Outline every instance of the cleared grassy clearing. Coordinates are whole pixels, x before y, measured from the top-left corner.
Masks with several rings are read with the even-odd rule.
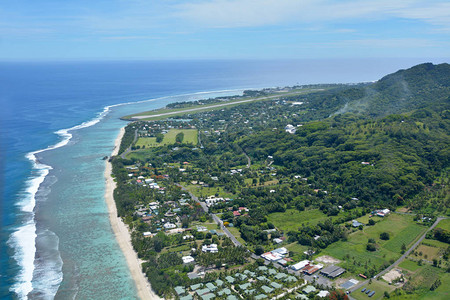
[[[399,267],[410,271],[413,272],[414,272],[420,268],[420,267],[417,262],[406,259],[401,263],[400,262]]]
[[[397,259],[400,255],[401,249],[403,242],[407,248],[426,230],[426,227],[416,224],[411,216],[392,214],[373,226],[367,226],[361,231],[357,231],[349,235],[347,242],[340,241],[331,245],[324,250],[321,254],[327,254],[342,260],[348,255],[353,259],[361,264],[360,270],[367,264],[376,266],[378,268],[384,264],[388,264],[393,260]],[[365,249],[369,238],[373,238],[378,246],[378,250],[374,252],[370,252]],[[391,240],[385,241],[379,239],[381,232],[388,232]]]
[[[437,228],[441,228],[447,230],[449,230],[450,232],[450,219],[444,219],[440,221],[436,227]]]
[[[422,258],[423,257],[424,259],[426,255],[426,259],[430,261],[434,259],[439,259],[440,255],[440,248],[432,247],[426,245],[420,244],[416,251],[418,252],[422,252],[423,254]]]
[[[228,192],[224,191],[223,187],[203,187],[199,185],[185,184],[184,187],[193,194],[198,197],[206,197],[218,194],[218,197],[229,198],[233,199],[234,195]]]
[[[357,219],[355,219],[361,223],[366,224],[368,224],[369,220],[372,219],[376,222],[381,221],[383,218],[376,216],[369,217],[369,214],[365,215]]]
[[[295,209],[289,209],[284,212],[275,213],[269,214],[267,218],[269,222],[273,223],[278,229],[285,231],[293,230],[297,230],[302,224],[306,224],[308,223],[314,225],[321,221],[323,221],[329,217],[317,209],[309,210],[300,212]]]
[[[164,135],[164,139],[160,143],[156,142],[156,137],[140,137],[136,143],[136,146],[148,148],[157,147],[170,144],[176,144],[176,134],[183,132],[184,136],[183,143],[191,143],[195,145],[198,143],[198,131],[195,129],[172,129]]]
[[[247,243],[242,239],[238,228],[232,227],[228,227],[228,229],[238,241],[244,245]]]
[[[304,252],[308,250],[308,247],[306,246],[300,245],[299,243],[295,242],[285,246],[283,246],[289,250],[289,257],[293,259],[296,262],[302,258]]]
[[[442,242],[441,242],[437,240],[428,239],[424,239],[422,243],[424,245],[433,246],[431,247],[436,247],[440,248],[445,249],[449,246],[449,244]]]
[[[356,299],[360,300],[375,299],[383,299],[384,297],[384,292],[386,291],[390,293],[391,292],[395,289],[395,287],[386,283],[382,281],[378,281],[374,280],[371,284],[368,284],[363,287],[367,289],[368,290],[375,291],[375,293],[372,297],[368,297],[368,295],[364,293],[361,292],[362,287],[352,293],[351,296]]]

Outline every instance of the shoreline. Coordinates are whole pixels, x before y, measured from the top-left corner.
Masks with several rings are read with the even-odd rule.
[[[111,175],[112,169],[112,164],[106,159],[104,176],[106,185],[105,188],[105,200],[107,204],[109,216],[110,224],[120,248],[125,257],[129,269],[137,290],[137,294],[140,299],[162,299],[154,293],[148,280],[144,273],[142,272],[141,263],[131,244],[131,237],[128,228],[118,216],[113,194],[116,184]],[[117,156],[122,138],[125,132],[125,128],[122,127],[118,136],[115,141],[114,149],[111,156]]]

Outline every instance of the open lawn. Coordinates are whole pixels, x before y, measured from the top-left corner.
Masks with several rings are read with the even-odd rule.
[[[441,249],[436,247],[432,247],[427,245],[422,244],[418,246],[416,251],[423,254],[424,255],[420,256],[427,260],[431,261],[434,259],[439,259]]]
[[[383,218],[376,216],[368,217],[372,214],[367,214],[363,216],[357,219],[355,219],[361,223],[366,224],[368,224],[369,220],[372,219],[376,222],[381,221]]]
[[[244,245],[247,243],[242,239],[238,228],[234,227],[228,227],[228,229],[238,241]]]
[[[422,244],[430,246],[435,247],[441,248],[445,250],[449,245],[449,244],[442,242],[441,242],[437,240],[428,239],[424,239],[422,243]]]
[[[417,262],[409,260],[410,259],[405,259],[401,264],[400,262],[399,267],[405,269],[409,271],[414,272],[418,269],[420,268],[420,267]]]
[[[268,222],[272,223],[279,229],[284,231],[297,230],[302,224],[306,224],[308,223],[314,225],[318,223],[319,221],[323,221],[329,217],[323,213],[319,209],[308,210],[300,212],[295,209],[289,209],[282,213],[280,212],[269,214],[268,217]]]
[[[368,290],[375,291],[375,293],[372,297],[368,297],[368,295],[364,293],[361,292],[362,287],[351,293],[352,297],[359,300],[378,299],[383,299],[384,297],[384,292],[387,291],[388,293],[392,292],[395,288],[394,286],[390,285],[383,281],[381,281],[373,280],[371,284],[367,284],[363,286]]]
[[[289,257],[293,259],[296,263],[297,262],[302,258],[304,252],[308,250],[308,247],[306,246],[301,245],[297,242],[295,242],[285,246],[289,251]]]
[[[170,252],[174,252],[178,253],[182,252],[184,256],[185,255],[188,255],[190,252],[190,248],[188,243],[180,245],[164,248],[162,251],[162,253]]]
[[[161,143],[156,143],[156,137],[140,137],[136,143],[136,146],[148,148],[161,146],[171,144],[176,144],[176,135],[183,131],[184,135],[183,143],[191,143],[197,146],[198,140],[198,131],[195,129],[172,129],[164,135],[164,138]]]
[[[361,231],[357,231],[349,235],[348,240],[334,243],[322,251],[321,254],[327,254],[346,262],[342,265],[351,272],[357,274],[361,272],[363,273],[369,268],[375,267],[378,269],[383,265],[389,265],[391,261],[395,261],[401,254],[401,248],[403,243],[408,248],[427,228],[417,224],[413,220],[412,216],[405,215],[391,214],[373,226],[367,226]],[[374,239],[377,245],[377,251],[373,252],[366,251],[366,247],[369,238]],[[380,240],[380,233],[387,232],[390,234],[390,240],[386,241]]]
[[[185,184],[184,187],[193,194],[198,197],[206,197],[218,194],[218,197],[228,198],[233,199],[234,195],[230,193],[225,191],[222,187],[203,187],[199,185]]]
[[[196,226],[203,226],[207,228],[209,230],[216,230],[218,232],[223,232],[223,231],[218,229],[217,224],[214,222],[211,223],[207,222],[201,222],[195,221],[190,224],[190,228],[196,229]]]
[[[436,227],[437,228],[441,228],[447,230],[449,230],[450,232],[450,219],[444,219],[440,221]]]

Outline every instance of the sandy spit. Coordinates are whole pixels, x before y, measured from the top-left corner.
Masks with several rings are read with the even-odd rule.
[[[127,227],[119,217],[117,217],[117,211],[113,195],[116,184],[111,176],[112,168],[111,163],[106,160],[106,166],[104,175],[106,180],[105,199],[107,204],[111,226],[117,241],[125,257],[133,279],[135,283],[139,298],[145,300],[162,299],[154,293],[146,277],[141,268],[141,263],[131,244],[131,237]],[[114,150],[111,155],[113,156],[118,154],[121,140],[125,132],[125,128],[121,128],[120,132],[115,142]]]

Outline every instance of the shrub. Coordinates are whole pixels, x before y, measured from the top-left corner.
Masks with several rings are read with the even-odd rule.
[[[385,240],[389,240],[390,238],[390,236],[388,232],[384,232],[380,234],[380,239]]]

